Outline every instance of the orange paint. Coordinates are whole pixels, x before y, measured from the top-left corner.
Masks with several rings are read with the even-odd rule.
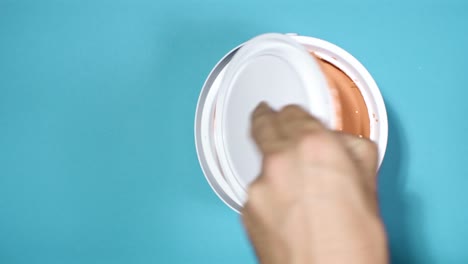
[[[326,77],[331,90],[332,95],[335,101],[336,108],[337,130],[343,131],[354,135],[369,138],[370,136],[370,123],[368,110],[363,97],[355,82],[341,70],[331,63],[319,58],[317,60]],[[312,53],[315,58],[317,56]]]

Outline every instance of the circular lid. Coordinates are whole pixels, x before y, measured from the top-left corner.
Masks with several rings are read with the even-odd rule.
[[[264,101],[277,110],[289,104],[299,105],[317,117],[330,127],[334,124],[334,118],[332,101],[326,80],[317,63],[305,48],[290,37],[282,34],[265,34],[257,37],[245,43],[235,55],[227,66],[225,74],[221,84],[216,105],[216,111],[215,142],[220,165],[224,176],[242,203],[245,201],[247,187],[258,175],[261,169],[261,156],[251,138],[250,127],[251,113],[260,102]]]

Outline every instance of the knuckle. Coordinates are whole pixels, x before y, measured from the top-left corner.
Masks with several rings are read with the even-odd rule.
[[[305,112],[303,108],[297,105],[288,105],[284,107],[281,111],[283,113],[303,113]]]
[[[288,120],[286,119],[296,118],[308,115],[308,113],[301,107],[297,105],[287,105],[289,106],[285,106],[279,113],[279,116],[283,119]]]

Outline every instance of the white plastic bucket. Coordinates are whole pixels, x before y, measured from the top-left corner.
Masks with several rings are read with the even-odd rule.
[[[219,61],[208,76],[201,92],[197,106],[195,120],[195,140],[197,153],[201,167],[208,182],[217,195],[230,207],[235,211],[239,212],[243,205],[244,200],[237,189],[232,186],[230,179],[226,179],[219,161],[219,152],[216,151],[219,144],[216,144],[214,128],[216,124],[215,108],[219,99],[218,95],[226,67],[236,53],[245,44],[242,44],[231,51]],[[332,64],[338,68],[351,78],[359,89],[367,107],[370,123],[370,139],[378,145],[379,155],[379,167],[381,164],[385,154],[387,144],[388,132],[388,126],[387,115],[384,102],[378,87],[373,78],[360,62],[347,52],[339,47],[326,41],[311,37],[288,34],[288,36],[322,59]]]

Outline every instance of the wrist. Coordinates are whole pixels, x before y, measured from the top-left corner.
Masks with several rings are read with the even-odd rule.
[[[368,263],[377,264],[388,263],[387,243],[386,236],[383,225],[379,217],[373,212],[354,209],[350,206],[330,204],[326,206],[311,208],[307,206],[296,206],[291,210],[286,223],[285,228],[289,243],[288,247],[290,263],[295,263],[299,264],[306,263],[355,263],[364,264]]]

